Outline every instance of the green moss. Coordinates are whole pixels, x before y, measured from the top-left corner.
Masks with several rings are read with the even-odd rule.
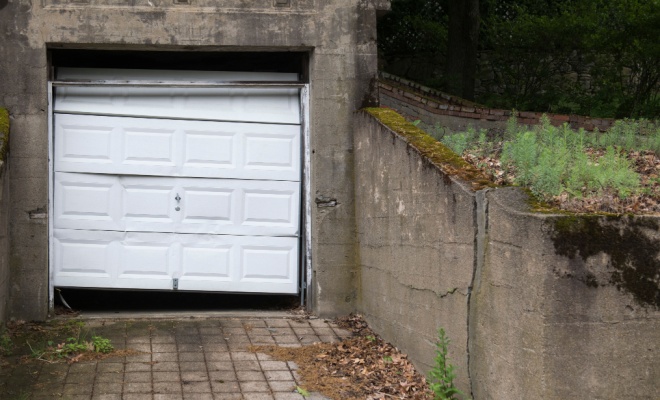
[[[472,184],[472,189],[477,190],[487,187],[496,187],[494,183],[482,174],[482,172],[468,163],[450,149],[429,135],[406,120],[400,115],[393,110],[388,108],[366,108],[365,111],[376,118],[383,124],[407,140],[409,144],[430,161],[442,170],[446,175],[455,176],[463,180]]]
[[[602,284],[612,284],[619,290],[630,293],[640,305],[660,308],[660,248],[657,241],[650,239],[645,231],[657,231],[659,227],[657,220],[649,218],[632,218],[624,216],[595,216],[562,216],[554,219],[553,241],[556,253],[577,261],[578,256],[582,259],[582,263],[573,263],[575,277],[591,287],[596,287]],[[601,253],[609,254],[609,282],[599,283],[593,274],[587,271],[584,263],[587,259]]]
[[[3,108],[0,108],[0,161],[5,162],[9,144],[9,114],[7,110]]]

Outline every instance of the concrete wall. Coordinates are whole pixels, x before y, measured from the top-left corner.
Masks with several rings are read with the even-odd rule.
[[[333,207],[313,207],[312,214],[314,273],[310,306],[321,315],[332,315],[352,311],[355,297],[355,231],[353,197],[352,119],[355,109],[376,99],[372,80],[376,75],[376,12],[390,5],[387,0],[290,0],[281,6],[282,1],[195,0],[188,4],[162,0],[85,0],[81,1],[49,0],[39,2],[16,0],[0,2],[0,23],[3,39],[0,43],[0,73],[9,79],[0,80],[0,103],[8,107],[12,112],[14,140],[10,160],[14,171],[9,182],[12,194],[10,239],[11,245],[12,293],[10,311],[13,318],[44,319],[48,313],[48,232],[46,211],[48,203],[48,123],[47,84],[49,69],[48,48],[61,48],[180,51],[308,51],[310,55],[311,107],[312,196],[336,199]]]
[[[356,209],[361,286],[358,309],[376,331],[407,353],[420,370],[426,372],[432,367],[437,329],[443,326],[451,340],[450,359],[458,369],[457,386],[476,399],[583,399],[656,398],[660,376],[660,217],[605,217],[538,214],[530,212],[526,194],[517,188],[482,189],[474,192],[420,154],[406,139],[364,112],[355,127]],[[402,127],[399,121],[390,126]]]

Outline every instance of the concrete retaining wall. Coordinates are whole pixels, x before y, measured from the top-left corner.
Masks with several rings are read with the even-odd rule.
[[[403,137],[369,115],[362,112],[355,128],[356,210],[361,286],[358,308],[375,330],[407,353],[424,373],[432,367],[437,328],[444,327],[452,341],[449,355],[458,369],[458,388],[478,399],[655,398],[660,374],[660,288],[660,219],[656,217],[605,217],[538,214],[529,211],[527,195],[517,188],[470,190],[469,185],[449,176],[426,158]]]

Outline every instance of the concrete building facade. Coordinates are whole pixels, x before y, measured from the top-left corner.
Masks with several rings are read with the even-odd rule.
[[[0,4],[1,54],[0,102],[10,113],[12,142],[8,162],[11,167],[7,179],[12,198],[9,214],[9,282],[8,317],[29,320],[44,320],[52,307],[53,287],[48,269],[52,256],[52,221],[53,165],[48,162],[53,156],[52,100],[60,89],[54,84],[59,68],[89,68],[232,71],[296,73],[298,77],[295,88],[305,88],[308,97],[300,103],[304,130],[301,170],[302,175],[301,227],[300,285],[307,283],[307,306],[322,316],[353,311],[355,297],[355,228],[353,197],[352,119],[355,110],[376,100],[373,81],[376,76],[376,20],[378,12],[389,8],[389,0],[263,0],[248,2],[237,0],[45,0],[38,2],[23,0],[2,0]]]

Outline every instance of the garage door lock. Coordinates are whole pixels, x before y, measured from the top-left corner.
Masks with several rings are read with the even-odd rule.
[[[173,290],[178,290],[178,278],[173,278]]]

